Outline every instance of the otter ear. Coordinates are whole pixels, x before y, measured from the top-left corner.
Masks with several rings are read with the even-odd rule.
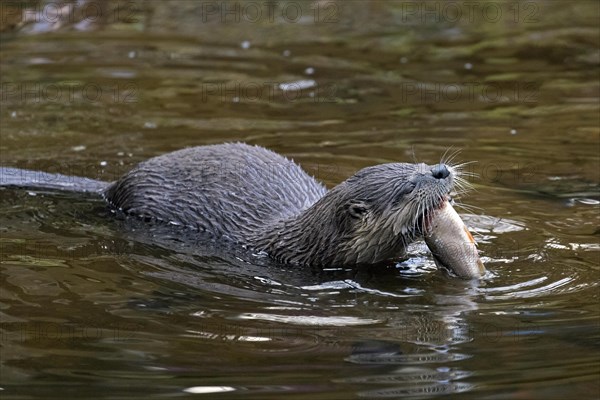
[[[359,219],[363,217],[366,213],[368,209],[367,204],[361,201],[355,201],[357,202],[348,203],[347,208],[349,214],[351,218]]]

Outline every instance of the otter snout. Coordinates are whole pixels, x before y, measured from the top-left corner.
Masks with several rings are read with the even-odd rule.
[[[431,170],[431,172],[434,178],[439,179],[443,179],[447,178],[450,174],[450,171],[446,164],[436,164]]]

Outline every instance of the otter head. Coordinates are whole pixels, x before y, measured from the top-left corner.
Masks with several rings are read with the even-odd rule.
[[[267,246],[263,246],[264,250],[281,261],[302,264],[328,266],[375,264],[399,258],[404,255],[406,246],[422,234],[428,215],[446,200],[454,185],[455,169],[444,164],[431,165],[421,164],[391,163],[364,168],[331,190],[327,194],[297,217],[283,222],[279,228],[274,230]]]
[[[401,257],[407,245],[422,234],[426,218],[431,211],[441,205],[447,198],[453,187],[454,175],[452,168],[442,164],[431,166],[424,164],[403,164],[397,163],[379,165],[363,169],[331,191],[331,197],[337,197],[342,204],[338,209],[338,231],[344,239],[339,244],[334,263],[349,264],[373,264]]]

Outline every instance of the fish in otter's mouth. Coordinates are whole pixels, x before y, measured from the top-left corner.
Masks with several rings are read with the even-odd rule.
[[[449,271],[462,278],[469,279],[481,277],[485,272],[484,266],[479,257],[475,240],[458,214],[451,205],[449,200],[445,200],[439,206],[434,209],[429,211],[425,221],[424,238],[425,242],[431,251],[436,265]]]
[[[453,274],[465,279],[480,278],[485,272],[485,268],[479,257],[475,240],[458,214],[452,206],[453,201],[451,196],[455,182],[462,191],[466,182],[458,176],[455,168],[441,164],[433,167],[433,175],[439,180],[427,188],[429,194],[420,198],[421,203],[417,209],[417,215],[415,219],[415,231],[422,235],[426,244],[432,253],[435,262],[437,266],[449,271]]]

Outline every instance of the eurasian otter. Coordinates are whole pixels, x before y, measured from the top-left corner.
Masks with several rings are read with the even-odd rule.
[[[113,206],[131,215],[195,229],[213,236],[238,243],[256,252],[263,252],[280,262],[302,265],[327,266],[346,266],[378,263],[402,258],[407,245],[423,234],[424,224],[430,213],[441,206],[447,199],[457,178],[455,169],[442,163],[435,165],[400,163],[382,164],[364,168],[329,191],[292,161],[265,148],[241,143],[231,143],[188,148],[159,156],[140,163],[117,181],[112,183],[55,174],[42,175],[38,172],[6,168],[0,169],[2,186],[20,186],[99,193]]]

